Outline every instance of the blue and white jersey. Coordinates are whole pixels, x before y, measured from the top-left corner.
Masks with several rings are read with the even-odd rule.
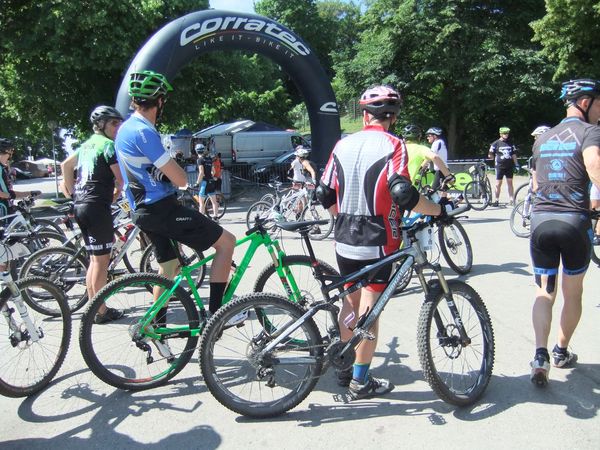
[[[144,204],[151,204],[170,196],[177,192],[173,183],[157,181],[147,172],[153,165],[160,169],[170,160],[170,156],[163,148],[159,134],[151,122],[135,112],[120,126],[115,142],[115,146],[119,165],[124,181],[124,188],[130,205],[135,209]]]

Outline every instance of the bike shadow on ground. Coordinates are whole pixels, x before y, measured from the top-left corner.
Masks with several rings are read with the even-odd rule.
[[[162,387],[138,392],[127,392],[107,386],[95,378],[88,369],[83,369],[57,378],[47,389],[35,396],[25,399],[18,408],[18,415],[23,421],[35,423],[61,422],[62,433],[47,439],[37,438],[21,439],[3,442],[2,448],[79,448],[87,447],[142,448],[195,448],[202,442],[202,448],[213,449],[220,447],[222,438],[211,426],[201,425],[185,431],[168,434],[169,429],[165,429],[165,437],[157,442],[142,443],[116,430],[126,419],[130,430],[132,421],[138,421],[138,430],[153,430],[141,436],[155,435],[160,422],[156,412],[167,411],[184,414],[195,413],[203,403],[197,400],[184,407],[176,405],[178,398],[185,397],[197,398],[197,394],[208,391],[198,376],[187,378],[177,379]],[[87,421],[76,420],[77,425],[69,429],[65,429],[70,419],[91,413],[95,414]],[[153,416],[156,423],[147,421],[148,415]]]
[[[467,279],[471,277],[476,276],[493,273],[500,273],[520,275],[530,277],[534,276],[533,275],[530,269],[530,264],[526,263],[513,261],[512,262],[493,264],[473,264],[471,271],[467,274],[459,276],[460,279]]]
[[[600,382],[600,364],[581,364],[572,370],[565,381],[551,380],[547,388],[539,388],[530,383],[529,374],[514,376],[497,375],[492,377],[485,393],[473,406],[459,407],[445,403],[432,391],[402,391],[402,385],[408,385],[422,380],[422,371],[403,370],[400,376],[397,367],[391,368],[391,373],[377,370],[378,375],[389,378],[395,385],[394,391],[382,397],[350,402],[347,395],[333,395],[331,404],[309,402],[301,411],[302,405],[284,415],[271,419],[273,421],[295,421],[302,427],[316,427],[327,424],[373,418],[406,416],[413,417],[419,416],[426,417],[433,426],[447,425],[450,417],[467,422],[486,420],[517,406],[528,404],[563,406],[565,414],[573,418],[583,420],[596,418],[600,407],[600,394],[597,387]],[[241,417],[237,421],[253,421],[253,419]]]

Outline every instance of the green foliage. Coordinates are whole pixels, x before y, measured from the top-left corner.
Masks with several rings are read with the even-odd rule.
[[[598,37],[600,30],[600,3],[596,0],[546,0],[546,15],[531,24],[535,33],[534,41],[540,42],[543,47],[542,54],[555,64],[554,80],[563,81],[569,78],[581,78],[585,77],[600,78],[600,44]]]
[[[530,130],[540,122],[555,120],[560,107],[553,99],[550,64],[539,55],[537,46],[531,43],[532,33],[528,23],[543,16],[543,0],[518,1],[514,0],[475,2],[464,0],[374,0],[361,20],[363,29],[354,59],[337,62],[335,85],[342,99],[356,98],[364,88],[372,84],[389,83],[401,88],[405,101],[399,126],[411,122],[426,127],[433,125],[441,126],[446,130],[451,151],[457,156],[482,156],[489,142],[496,138],[498,125],[507,123],[511,126],[518,141],[528,141]]]

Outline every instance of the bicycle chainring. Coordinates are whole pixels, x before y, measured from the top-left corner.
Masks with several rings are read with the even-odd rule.
[[[335,368],[339,370],[344,370],[349,368],[353,365],[356,356],[355,349],[352,347],[343,352],[344,348],[346,347],[346,343],[338,340],[336,340],[329,345],[326,350],[326,354],[330,364]]]

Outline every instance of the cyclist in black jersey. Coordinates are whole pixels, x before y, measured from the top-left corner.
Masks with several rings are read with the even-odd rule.
[[[28,191],[20,192],[12,190],[12,183],[9,174],[9,162],[14,152],[14,145],[11,140],[4,138],[0,138],[0,217],[8,215],[12,212],[12,200],[19,198],[34,196],[41,194],[41,191]]]
[[[73,198],[75,205],[75,219],[80,227],[87,251],[90,256],[90,263],[86,276],[86,288],[90,299],[107,283],[107,274],[114,238],[113,225],[110,206],[120,196],[123,186],[123,181],[118,166],[113,142],[118,129],[123,121],[123,117],[115,108],[108,106],[97,106],[89,116],[95,133],[79,147],[76,152],[61,163],[65,195]],[[95,319],[98,324],[116,320],[123,316],[123,312],[103,305]],[[75,168],[77,172],[76,183],[74,177]]]
[[[590,181],[600,187],[600,129],[597,125],[600,115],[600,80],[576,79],[563,83],[561,97],[567,107],[566,118],[553,128],[547,131],[536,140],[533,149],[533,181],[536,194],[532,213],[530,249],[537,288],[532,317],[536,343],[536,354],[531,364],[531,381],[540,387],[548,384],[548,373],[550,369],[550,357],[547,346],[552,316],[552,309],[558,288],[558,268],[562,262],[562,274],[561,279],[564,304],[561,315],[557,342],[552,352],[554,367],[568,367],[576,362],[578,356],[568,350],[568,345],[581,316],[583,280],[590,260],[592,229],[589,215],[590,203],[588,188]]]
[[[495,165],[496,180],[495,191],[495,202],[491,205],[498,206],[502,183],[503,178],[506,177],[509,200],[509,204],[513,205],[514,188],[513,187],[513,173],[515,168],[518,168],[518,162],[516,154],[516,148],[510,138],[510,128],[506,127],[499,127],[499,134],[500,138],[491,144],[488,154],[488,159],[495,159]]]

